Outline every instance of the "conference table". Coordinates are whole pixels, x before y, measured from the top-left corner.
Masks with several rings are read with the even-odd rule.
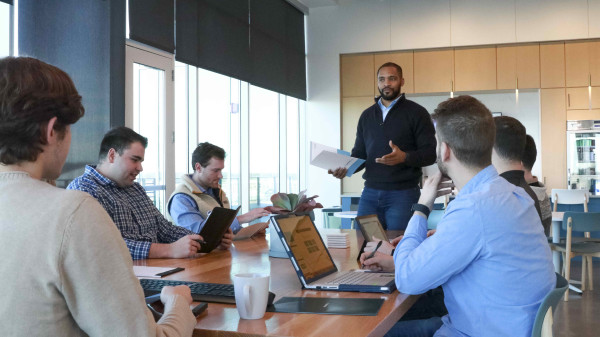
[[[267,312],[261,320],[245,320],[240,318],[235,305],[229,304],[209,303],[207,310],[200,315],[193,336],[373,336],[383,336],[417,300],[418,295],[406,295],[397,291],[388,294],[303,290],[289,259],[269,257],[268,239],[264,235],[234,242],[230,250],[215,250],[208,254],[200,254],[196,257],[183,259],[151,259],[134,261],[134,265],[169,267],[183,267],[183,271],[164,277],[164,279],[233,284],[232,276],[238,273],[271,273],[270,291],[276,294],[275,302],[284,296],[299,297],[361,298],[381,298],[385,299],[377,316],[359,316],[279,313]],[[360,267],[356,259],[362,239],[356,230],[342,230],[350,235],[351,248],[329,250],[339,270],[355,269]]]

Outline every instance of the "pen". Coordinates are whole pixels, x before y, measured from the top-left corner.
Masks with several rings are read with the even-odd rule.
[[[374,257],[375,254],[378,249],[382,244],[383,241],[379,241],[372,253],[365,258],[365,260],[367,260]],[[362,264],[362,268],[364,268],[364,264]]]

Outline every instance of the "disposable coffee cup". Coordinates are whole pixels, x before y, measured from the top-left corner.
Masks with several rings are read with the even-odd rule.
[[[237,274],[233,277],[235,297],[237,309],[239,314],[242,319],[259,319],[263,317],[265,313],[268,300],[269,290],[269,280],[270,276],[268,274],[250,273],[243,274]]]

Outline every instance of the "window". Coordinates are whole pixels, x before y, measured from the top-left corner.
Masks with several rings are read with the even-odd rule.
[[[12,22],[12,17],[11,12],[13,7],[3,2],[0,2],[0,58],[12,55],[11,48]]]
[[[176,61],[175,88],[175,120],[176,176],[177,180],[182,174],[193,172],[190,164],[191,154],[199,142],[209,142],[221,147],[226,151],[225,167],[221,184],[229,199],[232,207],[243,206],[243,212],[253,208],[271,205],[270,196],[278,192],[298,193],[301,188],[300,178],[301,174],[300,159],[303,148],[300,142],[300,113],[303,101],[250,85],[246,82],[181,63]],[[280,170],[280,160],[283,160],[285,170]],[[284,125],[280,127],[280,120]]]

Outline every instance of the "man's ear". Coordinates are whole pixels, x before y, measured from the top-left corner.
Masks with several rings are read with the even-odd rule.
[[[114,148],[110,148],[107,154],[107,162],[112,163],[114,163],[115,159],[115,158],[117,154],[116,150]]]
[[[451,148],[450,148],[446,142],[442,142],[440,146],[440,156],[442,160],[442,162],[445,162],[449,160],[452,152]]]
[[[403,87],[405,83],[405,82],[404,78],[401,78],[400,82],[400,86]]]
[[[47,143],[50,144],[54,144],[58,139],[58,132],[54,129],[54,125],[55,125],[57,121],[57,117],[54,117],[49,120],[47,125],[45,134]]]
[[[195,172],[196,170],[199,174],[201,172],[203,168],[202,167],[199,162],[196,162],[194,166]]]

